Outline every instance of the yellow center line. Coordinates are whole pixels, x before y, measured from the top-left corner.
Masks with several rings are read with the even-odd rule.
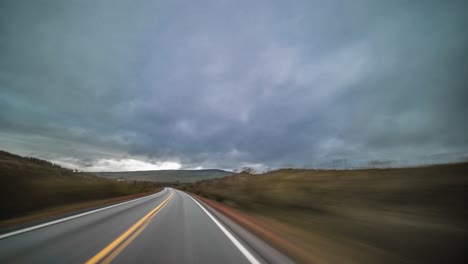
[[[118,254],[140,234],[146,227],[149,223],[152,218],[164,207],[173,195],[173,190],[170,195],[162,202],[156,207],[131,227],[122,234],[116,239],[104,248],[94,256],[85,263],[88,264],[93,264],[98,263],[102,260],[104,261],[101,263],[108,263],[114,259]]]
[[[146,227],[149,223],[149,221],[146,221],[144,225],[142,226],[135,232],[126,240],[109,255],[103,259],[100,263],[102,264],[106,264],[110,263],[113,259],[119,255],[121,251],[127,247]]]

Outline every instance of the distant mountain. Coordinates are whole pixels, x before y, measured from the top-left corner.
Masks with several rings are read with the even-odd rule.
[[[206,169],[204,170],[163,170],[141,171],[113,172],[95,172],[94,174],[98,176],[103,177],[117,179],[133,180],[144,181],[149,181],[165,183],[172,183],[176,182],[185,183],[191,183],[200,180],[219,178],[235,174],[228,171],[216,169]]]

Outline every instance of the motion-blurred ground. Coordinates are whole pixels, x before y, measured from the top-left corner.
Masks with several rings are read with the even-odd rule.
[[[222,202],[245,212],[266,227],[276,232],[286,239],[293,246],[285,250],[299,262],[326,263],[463,263],[467,254],[468,216],[466,205],[468,194],[468,163],[415,168],[390,169],[342,170],[304,170],[294,169],[280,170],[258,175],[242,174],[227,177],[220,179],[203,181],[187,186],[185,190]]]

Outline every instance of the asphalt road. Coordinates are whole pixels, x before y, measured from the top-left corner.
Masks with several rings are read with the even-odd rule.
[[[237,263],[283,263],[291,261],[241,228],[225,219],[207,206],[178,190],[167,188],[159,193],[132,201],[44,224],[38,228],[34,227],[30,230],[19,230],[18,232],[0,235],[0,263],[166,263]]]

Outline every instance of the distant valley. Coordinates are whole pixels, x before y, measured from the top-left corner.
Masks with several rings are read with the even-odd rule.
[[[173,183],[177,182],[182,183],[192,183],[201,180],[221,178],[227,176],[233,175],[235,173],[223,170],[215,169],[206,169],[204,170],[163,170],[141,171],[112,172],[94,172],[95,175],[102,177],[117,179],[122,179],[127,181],[131,180],[142,181],[147,181],[165,183]]]

